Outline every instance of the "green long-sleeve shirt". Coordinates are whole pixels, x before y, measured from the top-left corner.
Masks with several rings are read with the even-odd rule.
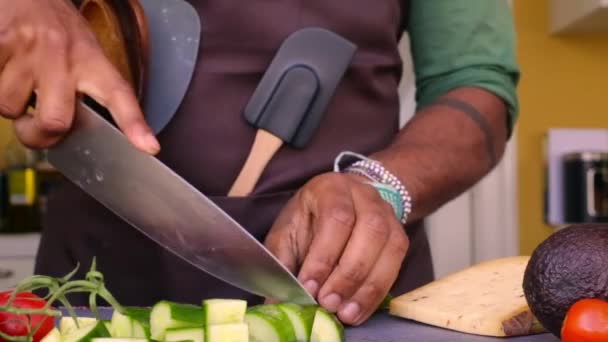
[[[429,104],[435,99],[451,89],[463,86],[476,86],[492,92],[504,100],[509,110],[508,128],[510,133],[519,113],[519,107],[516,91],[520,73],[516,60],[514,27],[511,10],[507,0],[412,0],[408,30],[415,69],[418,105],[422,107]]]

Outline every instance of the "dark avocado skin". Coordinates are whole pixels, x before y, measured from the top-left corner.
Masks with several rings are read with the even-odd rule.
[[[523,282],[524,293],[531,310],[543,326],[555,336],[560,337],[562,323],[569,308],[577,301],[584,298],[596,298],[608,300],[608,224],[580,224],[567,227],[553,234],[536,248],[532,255],[525,272]]]

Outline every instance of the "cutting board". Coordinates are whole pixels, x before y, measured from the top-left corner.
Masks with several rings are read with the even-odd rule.
[[[346,341],[363,342],[416,342],[420,341],[429,342],[493,342],[497,341],[510,342],[558,342],[561,340],[550,334],[542,334],[530,336],[507,338],[499,338],[471,335],[434,327],[403,319],[392,317],[387,314],[378,314],[370,320],[360,327],[347,329],[346,334]]]
[[[561,341],[552,335],[548,334],[511,338],[493,338],[470,335],[433,327],[407,320],[399,318],[392,317],[385,313],[381,313],[374,316],[362,326],[354,328],[350,328],[346,330],[346,342],[422,342],[494,342],[498,341],[509,342],[558,342]],[[100,315],[105,319],[109,319],[112,314],[112,310],[107,308],[100,308]],[[77,309],[77,315],[83,317],[91,317],[91,312],[85,309]]]

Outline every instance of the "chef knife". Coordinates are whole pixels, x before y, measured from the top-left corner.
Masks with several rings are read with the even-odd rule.
[[[255,238],[209,199],[153,156],[140,152],[126,138],[122,133],[81,101],[77,106],[72,131],[58,144],[48,150],[48,161],[69,179],[110,210],[160,245],[200,269],[238,288],[263,297],[301,304],[315,304],[316,302],[291,273]]]

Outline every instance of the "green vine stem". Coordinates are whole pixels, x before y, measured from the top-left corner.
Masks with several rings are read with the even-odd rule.
[[[34,327],[31,326],[31,316],[38,315],[54,317],[61,316],[61,311],[54,309],[53,305],[58,302],[65,307],[69,314],[74,320],[77,326],[79,325],[75,310],[67,298],[67,295],[74,293],[88,293],[90,309],[93,314],[97,319],[101,319],[99,313],[97,305],[97,298],[101,297],[116,310],[120,312],[124,312],[123,308],[105,286],[103,274],[96,269],[96,261],[94,258],[90,269],[86,274],[84,280],[72,280],[78,270],[79,266],[65,276],[60,278],[56,278],[48,276],[35,275],[25,279],[18,284],[11,293],[11,295],[5,305],[0,305],[0,312],[5,312],[26,317],[17,320],[26,326],[28,333],[26,336],[12,336],[0,331],[0,338],[6,341],[13,342],[33,342],[33,337],[41,327],[43,322]],[[40,308],[21,308],[13,306],[18,294],[25,292],[32,292],[37,290],[46,290],[47,294],[40,299],[31,298],[27,298],[28,301],[40,300],[45,302],[44,306]]]

